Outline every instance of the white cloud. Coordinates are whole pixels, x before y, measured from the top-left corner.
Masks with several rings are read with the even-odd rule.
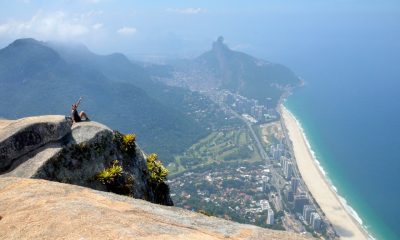
[[[103,25],[102,23],[97,23],[92,26],[92,28],[96,30],[100,29],[104,26]]]
[[[169,8],[165,10],[168,12],[170,12],[182,14],[193,14],[206,13],[207,11],[206,9],[200,8]]]
[[[17,20],[12,19],[4,23],[0,23],[0,35],[4,35],[12,37],[27,37],[25,36],[53,39],[66,39],[84,35],[89,32],[89,28],[83,19],[75,18],[71,18],[69,15],[62,11],[59,11],[50,13],[46,13],[39,11],[30,19],[25,21]]]
[[[10,27],[10,25],[8,24],[0,24],[0,35],[2,35],[8,32]]]
[[[117,31],[118,34],[125,35],[134,35],[137,31],[137,29],[132,27],[123,27],[118,30]]]

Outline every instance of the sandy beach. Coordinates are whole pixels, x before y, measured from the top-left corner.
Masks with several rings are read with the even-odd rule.
[[[341,239],[349,239],[356,240],[369,239],[369,238],[365,230],[361,228],[360,224],[348,213],[335,192],[332,190],[330,185],[318,167],[303,136],[301,129],[296,120],[293,116],[286,108],[282,107],[281,109],[283,119],[288,132],[289,137],[292,142],[297,165],[301,175],[310,192],[334,227],[337,232],[341,237]]]

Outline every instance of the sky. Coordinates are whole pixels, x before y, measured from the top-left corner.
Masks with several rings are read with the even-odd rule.
[[[393,0],[326,0],[322,1],[312,0],[293,1],[285,0],[257,0],[249,1],[229,0],[204,0],[165,1],[105,0],[0,0],[0,47],[4,47],[17,38],[30,37],[44,41],[78,42],[87,45],[92,50],[101,54],[121,52],[131,57],[151,59],[181,57],[194,57],[209,49],[217,37],[222,35],[229,46],[236,50],[247,52],[261,58],[290,64],[293,58],[300,55],[324,52],[325,48],[339,47],[343,44],[352,44],[362,48],[364,40],[368,40],[367,48],[376,44],[388,44],[398,48],[400,21],[400,2]]]

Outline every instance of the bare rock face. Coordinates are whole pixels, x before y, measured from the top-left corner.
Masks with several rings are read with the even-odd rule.
[[[111,193],[103,192],[77,186],[42,180],[4,177],[0,179],[0,238],[13,240],[36,239],[69,239],[73,240],[80,239],[164,239],[168,240],[185,239],[197,240],[214,239],[260,239],[301,240],[306,238],[297,234],[260,228],[255,226],[240,224],[173,207],[157,205],[148,202]]]
[[[59,140],[66,135],[71,132],[69,123],[64,116],[39,116],[37,117],[32,117],[24,118],[11,122],[5,127],[0,129],[0,172],[6,170],[11,167],[12,162],[25,154],[46,144]]]
[[[165,183],[155,184],[151,183],[146,163],[146,156],[134,142],[134,149],[128,152],[123,149],[120,134],[97,122],[81,122],[74,125],[63,116],[42,116],[22,119],[9,123],[0,129],[0,176],[8,177],[36,178],[78,185],[104,191],[108,191],[165,205],[173,205],[169,192],[169,188]],[[100,181],[97,177],[99,173],[116,163],[123,170],[108,182]]]

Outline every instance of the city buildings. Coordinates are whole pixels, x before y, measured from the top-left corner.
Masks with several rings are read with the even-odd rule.
[[[294,200],[294,192],[290,190],[288,191],[287,192],[287,201],[289,202],[293,202]]]
[[[297,178],[293,178],[292,176],[291,181],[291,191],[293,191],[293,193],[296,193],[300,183],[300,180]]]
[[[289,160],[288,158],[284,156],[280,156],[280,162],[282,169],[283,167],[284,166],[286,161],[290,161]]]
[[[266,113],[266,108],[263,106],[259,105],[255,105],[251,107],[251,114],[257,121],[261,121],[264,120],[264,113]]]
[[[303,213],[304,206],[308,204],[309,204],[309,199],[306,193],[300,193],[294,196],[294,211],[299,213]]]
[[[312,205],[305,205],[303,209],[303,217],[306,222],[306,223],[310,224],[311,222],[311,214],[315,212],[316,212],[315,207]]]
[[[290,179],[292,177],[293,173],[293,163],[290,161],[285,161],[284,170],[283,168],[284,174],[286,179]]]
[[[311,215],[310,224],[313,229],[318,232],[321,228],[321,224],[322,222],[321,218],[319,214],[315,212],[314,211]]]
[[[326,219],[319,215],[316,210],[320,211],[318,206],[314,205],[301,178],[295,176],[299,176],[290,143],[287,138],[284,125],[279,122],[269,122],[273,119],[266,116],[268,113],[277,115],[276,110],[260,107],[257,101],[224,90],[221,94],[215,94],[214,99],[223,106],[227,106],[226,111],[231,110],[248,124],[252,125],[264,121],[269,121],[261,126],[261,131],[259,131],[261,143],[265,141],[264,150],[267,150],[267,157],[262,156],[263,163],[245,163],[245,161],[221,161],[222,164],[206,166],[200,165],[190,169],[190,174],[177,174],[171,184],[174,196],[174,200],[177,205],[192,210],[203,210],[215,216],[231,219],[238,219],[242,222],[261,226],[288,230],[302,233],[313,229],[325,236],[333,236],[325,239],[335,239],[335,233],[329,224],[325,223]],[[254,151],[255,147],[249,145],[250,150]],[[209,155],[205,155],[205,159],[211,158]],[[192,157],[195,163],[196,157]],[[321,231],[321,225],[325,230]]]
[[[274,223],[274,213],[272,209],[268,209],[267,224],[269,225],[273,225]]]
[[[260,200],[260,206],[262,211],[270,209],[270,205],[268,201],[269,200]]]

